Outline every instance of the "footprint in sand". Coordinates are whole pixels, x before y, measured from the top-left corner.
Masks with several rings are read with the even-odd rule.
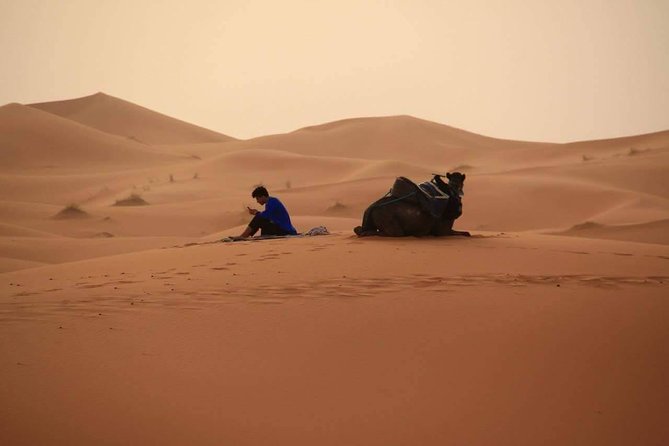
[[[77,288],[84,289],[89,289],[102,287],[106,285],[108,285],[111,283],[105,283],[101,284],[85,284],[77,287]]]
[[[169,269],[163,272],[164,273],[172,272],[176,271],[177,268],[169,268]]]
[[[35,292],[29,292],[26,291],[22,292],[16,293],[12,296],[17,297],[23,297],[35,295],[39,295],[41,293]]]
[[[258,261],[273,260],[277,259],[280,257],[276,255],[264,255],[258,259]]]
[[[210,269],[218,271],[225,270],[229,270],[229,268],[225,267],[212,267],[214,268],[210,268]]]

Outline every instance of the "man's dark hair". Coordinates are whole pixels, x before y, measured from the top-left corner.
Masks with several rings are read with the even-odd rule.
[[[254,189],[252,193],[252,198],[253,198],[264,196],[268,198],[269,194],[267,190],[264,186],[259,186]]]

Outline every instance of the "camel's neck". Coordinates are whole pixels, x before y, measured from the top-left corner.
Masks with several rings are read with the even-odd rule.
[[[448,188],[449,196],[450,196],[459,200],[461,199],[461,194],[460,196],[461,188],[457,187],[449,183],[448,186],[447,184]]]

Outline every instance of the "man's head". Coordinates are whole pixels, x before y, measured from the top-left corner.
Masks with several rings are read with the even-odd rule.
[[[266,188],[262,186],[259,186],[254,189],[252,193],[252,197],[255,198],[258,203],[262,205],[266,204],[269,197],[269,194]]]

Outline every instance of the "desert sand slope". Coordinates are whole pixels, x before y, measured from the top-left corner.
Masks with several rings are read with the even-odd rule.
[[[311,186],[334,185],[344,182],[381,178],[393,179],[398,176],[402,175],[419,179],[427,179],[432,176],[429,168],[404,162],[388,160],[373,161],[353,158],[298,154],[285,151],[249,148],[223,154],[202,162],[198,168],[204,179],[222,178],[228,186],[227,191],[242,187],[239,191],[247,194],[254,184],[262,184],[275,190],[286,190]]]
[[[466,239],[358,239],[346,234],[288,240],[205,244],[121,255],[0,274],[0,400],[0,441],[4,444],[104,444],[373,445],[595,445],[665,445],[669,437],[666,424],[667,374],[669,248],[656,245],[522,234],[488,235]]]
[[[646,134],[588,141],[581,141],[570,143],[563,145],[570,150],[590,150],[594,151],[593,155],[596,155],[598,151],[619,150],[624,150],[626,154],[633,155],[647,151],[665,148],[669,148],[669,130]]]
[[[501,149],[536,147],[551,147],[553,144],[519,142],[493,139],[444,125],[408,116],[392,116],[388,117],[350,119],[309,127],[285,134],[266,136],[233,143],[241,149],[247,148],[279,150],[315,156],[329,156],[373,160],[393,160],[431,167],[440,171],[454,168],[471,158]]]
[[[128,139],[105,133],[64,118],[33,108],[17,104],[8,104],[0,108],[0,152],[2,156],[1,172],[16,172],[65,173],[93,168],[97,169],[130,168],[172,162],[180,159],[172,155],[162,154],[144,145]]]
[[[514,169],[530,167],[536,167],[559,166],[567,164],[579,164],[587,162],[598,162],[618,158],[634,157],[638,155],[646,155],[669,148],[669,130],[655,133],[612,139],[585,141],[570,143],[539,146],[535,145],[513,147],[496,153],[487,153],[485,157],[480,160],[484,166],[495,164],[506,169]],[[479,160],[473,160],[474,164]]]
[[[606,225],[590,222],[588,222],[574,226],[568,230],[556,233],[559,235],[565,235],[588,238],[596,238],[618,240],[627,240],[641,242],[655,243],[669,245],[669,218],[663,220],[653,221],[646,223],[622,225]]]
[[[644,154],[669,147],[669,131],[603,141],[588,141],[566,144],[527,142],[496,139],[408,116],[393,116],[387,117],[351,119],[309,127],[289,133],[267,136],[220,145],[221,157],[236,151],[257,150],[267,150],[291,152],[305,155],[360,159],[378,162],[402,162],[436,171],[458,170],[473,173],[492,173],[524,168],[555,166]]]
[[[669,148],[665,148],[632,155],[626,154],[618,154],[591,161],[582,161],[557,165],[536,167],[517,170],[513,169],[501,173],[514,175],[521,174],[569,179],[575,182],[595,184],[616,188],[622,191],[628,191],[665,198],[669,198],[669,176],[667,176],[667,165],[669,165]]]
[[[463,215],[455,227],[477,231],[529,231],[573,234],[568,229],[588,222],[609,227],[636,225],[657,229],[669,216],[669,184],[667,175],[669,132],[610,140],[555,144],[499,140],[408,116],[349,119],[305,128],[289,133],[240,141],[194,142],[181,123],[127,102],[102,94],[69,101],[38,104],[32,107],[13,104],[0,108],[0,123],[4,123],[1,149],[6,156],[0,174],[0,223],[5,224],[7,235],[51,234],[80,239],[112,236],[105,244],[123,243],[118,252],[124,252],[128,244],[119,240],[130,237],[214,237],[239,231],[249,218],[244,206],[258,206],[248,194],[256,184],[264,184],[284,201],[302,231],[335,219],[338,230],[345,220],[353,227],[369,204],[387,192],[396,176],[406,176],[418,182],[428,180],[432,171],[460,170],[467,173]],[[180,137],[151,146],[128,138],[128,124],[142,121],[141,130]],[[644,236],[634,231],[599,231],[597,236],[666,244],[661,230],[649,230]],[[29,260],[40,248],[38,235],[13,246],[11,258]],[[53,219],[69,203],[77,203],[89,218]],[[137,193],[148,205],[120,207],[113,204]],[[97,130],[104,121],[117,127]]]
[[[44,263],[33,261],[29,261],[23,260],[7,257],[0,257],[0,272],[14,271],[42,266],[44,265]]]
[[[193,238],[183,237],[109,237],[108,233],[101,233],[97,236],[92,235],[87,238],[53,237],[10,237],[4,236],[0,238],[0,251],[5,259],[12,259],[29,263],[34,262],[41,264],[55,264],[108,256],[116,254],[161,248],[166,248],[191,242]]]
[[[669,163],[669,151],[660,150],[637,156],[614,156],[591,161],[580,161],[545,167],[539,167],[488,174],[468,176],[466,187],[465,211],[460,224],[479,229],[513,230],[531,230],[557,228],[564,230],[587,221],[610,225],[644,224],[669,218],[669,178],[666,174]]]
[[[45,232],[10,224],[0,223],[0,238],[5,237],[46,237],[48,238],[53,237],[57,235]]]
[[[90,96],[69,100],[30,104],[30,106],[80,123],[107,133],[116,135],[146,144],[177,144],[223,142],[235,139],[230,137],[159,113],[133,103],[102,93],[98,93]]]

